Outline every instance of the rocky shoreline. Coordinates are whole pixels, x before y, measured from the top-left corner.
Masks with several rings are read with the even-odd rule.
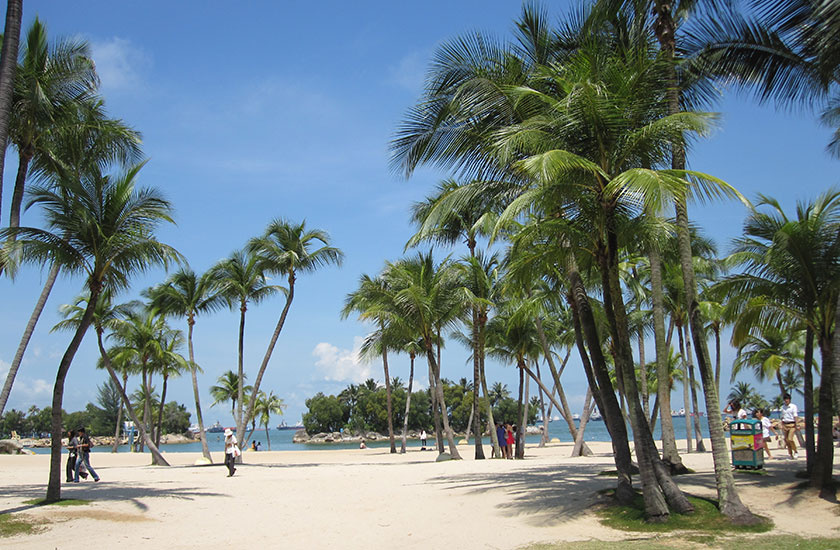
[[[295,432],[292,443],[315,444],[356,443],[374,441],[382,441],[390,439],[387,435],[376,432],[325,432],[309,435],[304,428]],[[538,435],[542,433],[542,426],[528,426],[526,430],[526,434],[531,435]],[[407,432],[407,440],[420,440],[420,432],[413,430]],[[465,439],[466,434],[455,432],[454,437],[459,442]],[[434,432],[427,432],[427,441],[434,441]],[[401,432],[395,434],[395,439],[399,441],[402,437]],[[489,437],[489,433],[485,433],[482,437]]]
[[[25,450],[31,448],[49,448],[51,445],[51,438],[19,438],[15,439],[10,439],[0,440],[0,454],[25,454]],[[181,444],[192,443],[198,440],[190,434],[166,434],[161,436],[161,445],[166,444]],[[114,436],[95,436],[90,438],[94,446],[111,447],[114,442]],[[128,444],[128,437],[121,437],[119,444],[122,445]],[[67,438],[62,438],[62,447],[68,444]]]

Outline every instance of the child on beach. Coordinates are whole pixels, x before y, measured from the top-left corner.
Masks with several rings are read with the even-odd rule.
[[[771,431],[773,435],[778,436],[773,427],[769,418],[765,417],[761,409],[755,409],[754,414],[755,418],[761,422],[763,441],[763,448],[768,458],[773,458],[769,448],[769,444],[772,440]]]

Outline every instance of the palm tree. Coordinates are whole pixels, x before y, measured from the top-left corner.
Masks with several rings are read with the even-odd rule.
[[[282,415],[286,408],[285,402],[271,391],[268,395],[261,391],[260,393],[255,410],[256,417],[259,418],[259,423],[264,426],[267,440],[267,445],[269,452],[271,449],[269,432],[270,414]]]
[[[261,381],[269,362],[279,335],[284,325],[294,297],[296,279],[301,274],[312,273],[323,267],[330,265],[340,266],[343,260],[343,252],[337,248],[330,245],[330,237],[326,231],[306,228],[306,222],[295,223],[280,219],[275,219],[268,226],[263,236],[251,240],[248,244],[248,251],[258,258],[260,268],[265,275],[286,275],[288,286],[285,303],[254,382],[254,390],[251,395],[245,416],[237,419],[237,428],[243,433],[248,419],[253,418],[255,404]]]
[[[238,307],[240,314],[238,346],[238,372],[234,376],[234,380],[244,382],[245,378],[244,367],[244,350],[245,318],[249,303],[257,304],[275,293],[285,291],[281,286],[267,284],[265,273],[261,267],[259,258],[254,254],[244,251],[236,251],[227,259],[220,262],[210,270],[210,277],[219,283],[219,296],[224,299],[231,309]],[[245,397],[245,389],[241,386],[237,391],[237,398],[232,401],[234,405],[238,404],[238,408],[231,410],[240,435],[244,432],[244,427],[247,423],[247,419],[243,419],[243,404]]]
[[[398,322],[392,323],[396,308],[393,305],[392,289],[389,288],[386,277],[380,276],[373,278],[364,273],[360,278],[357,290],[347,295],[341,314],[342,318],[347,318],[351,312],[358,312],[360,319],[374,321],[379,328],[365,340],[365,345],[362,350],[363,355],[379,355],[382,359],[386,388],[386,398],[387,420],[390,445],[390,452],[396,454],[396,449],[393,424],[392,391],[388,363],[388,350],[396,348],[401,342],[401,333],[402,327]]]
[[[458,308],[459,304],[454,294],[458,284],[447,260],[436,266],[431,253],[400,261],[387,267],[389,282],[394,288],[394,304],[400,315],[420,336],[431,374],[430,385],[435,396],[433,403],[433,411],[440,416],[451,457],[455,459],[460,459],[448,418],[441,381],[440,364],[435,354],[435,345],[439,345],[439,332],[456,321],[459,313]]]
[[[72,104],[73,109],[65,109],[62,125],[52,129],[41,141],[40,153],[35,156],[31,171],[46,182],[70,177],[81,179],[87,170],[104,170],[111,164],[129,166],[139,161],[141,157],[139,146],[140,138],[136,132],[119,121],[108,119],[99,101],[90,101]],[[8,372],[0,397],[0,415],[4,409],[15,378],[32,335],[59,273],[59,265],[53,263],[46,278],[43,289],[26,326]]]
[[[18,54],[22,13],[22,0],[8,0],[2,44],[2,52],[0,52],[0,212],[2,212],[2,199],[3,177],[5,162],[5,155],[8,143],[10,121]],[[2,412],[2,407],[0,407],[0,415]]]
[[[830,190],[823,193],[812,202],[797,204],[796,218],[789,218],[776,200],[760,195],[757,205],[745,221],[744,236],[736,240],[736,248],[731,258],[746,270],[743,274],[730,276],[721,284],[728,297],[748,296],[733,328],[733,338],[738,342],[755,326],[805,327],[805,348],[804,357],[806,444],[811,485],[820,487],[822,495],[833,492],[831,481],[833,454],[830,423],[820,423],[819,444],[814,457],[813,418],[813,401],[808,395],[812,390],[812,357],[815,338],[821,355],[821,376],[819,400],[819,414],[821,418],[830,418],[832,414],[832,375],[837,366],[833,364],[832,347],[835,312],[840,286],[840,191]]]
[[[186,317],[188,328],[189,369],[191,374],[199,432],[203,456],[212,463],[212,458],[209,451],[204,425],[197,379],[198,366],[195,360],[193,344],[193,331],[197,315],[217,310],[222,306],[223,301],[218,291],[218,284],[211,277],[212,273],[208,272],[199,277],[191,269],[185,267],[172,274],[166,282],[151,289],[148,294],[153,306],[159,310],[163,316],[174,315]]]
[[[62,111],[90,96],[99,84],[93,62],[90,57],[87,43],[80,41],[61,41],[51,47],[48,42],[46,28],[37,17],[28,31],[22,54],[22,61],[16,72],[10,131],[11,141],[18,151],[18,170],[11,202],[10,227],[19,227],[26,177],[31,160],[42,148],[42,140],[64,118]]]
[[[4,246],[2,261],[9,266],[12,260],[37,263],[50,262],[59,263],[67,273],[83,273],[90,300],[75,333],[59,364],[52,400],[52,434],[62,434],[62,407],[64,383],[74,356],[93,318],[95,304],[104,289],[115,291],[128,287],[131,276],[156,265],[165,264],[179,256],[174,249],[157,241],[153,235],[154,228],[162,221],[171,221],[169,203],[152,190],[135,188],[135,179],[142,165],[138,165],[119,177],[92,173],[80,181],[66,179],[58,189],[39,187],[31,190],[31,203],[42,207],[47,229],[22,227],[0,230],[0,239],[15,238],[20,243]],[[52,502],[60,499],[61,468],[61,442],[58,436],[52,438],[50,472],[46,500]]]
[[[162,352],[155,370],[161,375],[163,380],[158,414],[155,444],[159,446],[162,433],[163,415],[165,407],[168,379],[180,376],[185,370],[189,369],[189,365],[187,361],[177,350],[183,346],[184,340],[181,331],[171,329],[164,332],[160,335]]]
[[[231,415],[235,418],[236,403],[240,400],[240,389],[242,389],[244,394],[251,392],[252,386],[245,386],[244,383],[240,384],[240,379],[234,371],[230,370],[223,373],[217,380],[217,385],[211,386],[210,393],[214,400],[211,407],[221,403],[231,402]]]
[[[738,354],[733,364],[731,382],[735,379],[738,373],[745,368],[751,368],[760,382],[774,377],[779,385],[780,395],[784,395],[787,391],[783,382],[783,369],[802,371],[803,367],[804,351],[804,331],[793,331],[788,328],[782,329],[775,326],[756,327],[755,333],[745,335],[732,344],[738,346]]]

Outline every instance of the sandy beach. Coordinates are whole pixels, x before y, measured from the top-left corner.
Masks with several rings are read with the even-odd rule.
[[[413,450],[404,455],[392,455],[385,449],[264,452],[249,453],[233,478],[227,478],[221,454],[214,455],[216,466],[192,467],[198,455],[191,453],[168,453],[171,468],[149,466],[149,455],[94,453],[92,462],[103,481],[64,485],[62,497],[91,500],[89,505],[65,507],[33,507],[25,501],[43,498],[48,474],[48,455],[0,456],[4,487],[0,493],[0,512],[24,516],[46,523],[37,534],[2,539],[3,547],[76,549],[81,532],[97,546],[148,549],[224,548],[235,538],[241,547],[340,548],[392,549],[438,547],[512,549],[539,542],[627,539],[640,536],[603,527],[591,510],[602,498],[597,491],[614,486],[614,479],[596,474],[614,467],[609,443],[589,443],[596,455],[588,458],[569,458],[571,444],[552,444],[544,448],[528,447],[526,460],[472,460],[473,448],[461,445],[462,461],[434,462],[438,453]],[[804,457],[797,460],[772,460],[767,463],[768,476],[736,475],[741,497],[754,512],[774,519],[775,532],[840,538],[839,506],[817,498],[816,492],[800,488],[794,472],[805,467]],[[698,496],[715,497],[711,453],[683,455],[686,464],[698,473],[677,478],[682,490]]]

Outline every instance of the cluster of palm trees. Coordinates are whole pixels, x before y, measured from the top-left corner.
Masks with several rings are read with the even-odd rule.
[[[198,416],[202,425],[192,334],[196,316],[226,305],[240,310],[238,375],[244,381],[243,348],[246,307],[278,292],[286,296],[285,304],[247,400],[241,384],[238,389],[237,430],[241,435],[252,418],[267,419],[259,387],[293,300],[297,276],[340,261],[343,253],[330,245],[327,233],[281,219],[273,220],[263,234],[201,276],[194,274],[178,251],[155,238],[158,225],[172,222],[172,206],[156,189],[139,186],[136,179],[143,166],[140,134],[121,121],[109,118],[98,90],[98,80],[87,43],[75,41],[48,42],[45,26],[36,19],[26,36],[19,62],[8,74],[5,64],[0,69],[3,80],[10,74],[13,90],[8,109],[2,113],[8,122],[8,139],[18,152],[19,167],[13,194],[8,227],[1,229],[0,270],[13,277],[21,264],[50,265],[50,274],[22,338],[0,396],[0,414],[4,408],[29,341],[58,274],[84,276],[84,294],[66,309],[67,319],[58,327],[73,331],[72,341],[60,361],[53,390],[51,433],[61,434],[64,385],[71,363],[88,329],[94,327],[103,366],[119,390],[126,409],[157,464],[167,464],[158,450],[161,413],[169,378],[186,369],[191,372]],[[182,266],[164,283],[147,291],[148,304],[115,305],[113,297],[130,288],[132,276],[162,266],[167,268],[175,262]],[[61,438],[53,437],[47,501],[60,499],[61,463]],[[125,376],[135,371],[141,374],[142,421],[137,418],[126,391]],[[184,335],[166,326],[167,317],[187,318],[188,361],[178,353]],[[156,428],[153,424],[151,372],[162,377],[163,385]],[[38,208],[43,226],[29,228],[20,224],[24,196],[28,197],[26,209]],[[10,2],[2,60],[6,64],[10,39],[8,20],[20,17],[20,2]],[[272,275],[286,278],[287,287],[267,283]],[[210,458],[202,430],[203,452]],[[275,399],[271,411],[280,409]],[[9,81],[0,82],[0,92]]]
[[[727,319],[733,319],[736,346],[770,326],[805,332],[806,351],[816,338],[822,352],[821,417],[830,419],[839,376],[831,345],[836,338],[838,225],[835,192],[799,208],[797,220],[787,220],[781,211],[762,213],[773,200],[762,197],[755,208],[730,185],[710,175],[686,169],[688,146],[712,127],[714,116],[700,110],[719,78],[762,87],[762,94],[785,99],[824,98],[837,91],[836,45],[824,39],[837,22],[836,2],[756,2],[746,17],[713,3],[603,0],[584,6],[555,28],[540,8],[527,4],[515,25],[515,39],[506,42],[477,32],[451,40],[436,51],[421,99],[407,114],[392,143],[393,167],[409,177],[418,166],[431,164],[454,172],[461,181],[441,184],[438,194],[414,209],[419,230],[410,243],[465,241],[471,254],[457,262],[447,258],[437,264],[429,253],[387,264],[377,277],[364,277],[345,307],[379,326],[368,340],[370,351],[382,355],[387,376],[387,351],[404,351],[409,342],[427,357],[432,388],[439,382],[442,331],[459,323],[472,349],[476,393],[483,382],[482,365],[487,352],[504,357],[519,368],[522,379],[540,380],[531,369],[539,356],[548,363],[560,390],[551,335],[565,334],[580,356],[592,395],[611,433],[619,476],[616,494],[620,500],[631,498],[631,457],[623,411],[630,423],[647,517],[656,522],[693,509],[670,476],[681,467],[670,418],[670,334],[676,329],[687,399],[698,410],[692,363],[696,360],[706,412],[718,417],[720,368],[712,363],[707,334],[713,331],[719,355],[720,330]],[[710,261],[689,225],[688,201],[735,198],[752,209],[730,263],[742,271],[713,286],[725,263]],[[721,512],[736,522],[756,521],[737,496],[721,422],[712,420],[709,429]],[[830,422],[821,423],[820,449],[808,463],[812,483],[829,491],[832,464]],[[642,340],[650,325],[656,348],[655,369],[635,368],[633,340]],[[663,454],[654,446],[647,396],[655,389],[663,430]],[[506,244],[504,258],[476,251],[476,237],[485,234],[496,248]],[[454,450],[439,391],[435,412]],[[548,324],[569,315],[564,329],[553,331]],[[813,365],[810,357],[804,361],[805,387]],[[638,323],[639,314],[649,306],[651,321]],[[484,456],[476,438],[476,458]],[[725,12],[714,24],[715,9]],[[500,330],[504,340],[490,336]]]

